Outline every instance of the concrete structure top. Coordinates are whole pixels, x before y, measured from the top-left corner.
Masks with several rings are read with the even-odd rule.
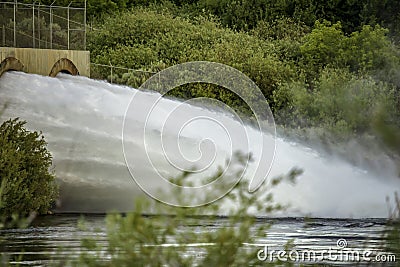
[[[70,50],[37,49],[31,48],[22,48],[0,47],[0,62],[3,62],[7,58],[14,58],[21,62],[23,66],[22,71],[29,73],[37,74],[47,76],[54,76],[61,71],[65,71],[75,75],[78,74],[83,76],[90,77],[90,51]],[[73,74],[71,70],[73,70]]]

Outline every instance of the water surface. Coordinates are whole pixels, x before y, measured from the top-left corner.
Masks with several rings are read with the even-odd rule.
[[[107,239],[104,215],[85,215],[85,228],[78,227],[78,222],[82,219],[81,215],[69,214],[38,217],[28,229],[15,229],[1,230],[0,252],[4,253],[9,256],[10,262],[33,266],[44,266],[53,265],[58,262],[76,258],[80,253],[82,248],[81,243],[81,238],[94,238],[105,250],[107,245]],[[294,249],[301,250],[308,250],[312,249],[320,251],[324,249],[337,249],[337,240],[344,239],[348,242],[346,249],[382,251],[382,232],[385,226],[386,219],[328,219],[318,218],[314,219],[298,218],[258,218],[255,226],[271,224],[271,228],[265,232],[265,236],[259,239],[256,244],[248,244],[246,248],[254,251],[254,257],[257,257],[257,252],[265,246],[270,250],[279,250],[289,241],[293,241]],[[190,219],[182,230],[195,232],[201,234],[226,227],[228,218],[218,218],[202,217],[194,225]],[[187,245],[191,247],[188,253],[197,257],[203,257],[202,244],[178,244],[170,243],[164,245]],[[347,262],[326,262],[330,264],[344,264]],[[108,260],[106,255],[103,260]]]

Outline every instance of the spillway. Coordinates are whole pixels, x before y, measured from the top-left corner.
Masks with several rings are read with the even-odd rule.
[[[193,170],[199,178],[211,175],[236,151],[251,153],[257,160],[258,139],[251,137],[261,135],[268,140],[274,139],[271,133],[261,133],[249,126],[244,126],[231,114],[192,104],[165,98],[161,99],[150,118],[140,113],[140,105],[147,105],[160,97],[158,93],[141,91],[124,86],[115,85],[82,77],[74,77],[62,74],[54,78],[16,72],[7,72],[0,79],[0,107],[8,104],[1,117],[2,121],[16,117],[26,120],[29,129],[43,132],[53,157],[53,167],[60,185],[60,201],[57,212],[104,212],[112,210],[128,211],[132,209],[136,197],[145,195],[133,178],[126,163],[135,169],[135,175],[157,191],[159,183],[155,173],[167,177],[177,176],[184,170]],[[284,216],[349,217],[388,217],[388,207],[385,199],[400,189],[400,180],[397,176],[395,163],[388,160],[387,166],[379,171],[357,167],[340,158],[321,154],[312,148],[277,136],[275,157],[268,178],[287,173],[292,167],[299,167],[304,171],[296,184],[284,183],[274,189],[275,200],[284,204],[290,203],[291,207],[280,215]],[[133,96],[138,97],[136,112],[126,119],[127,108]],[[243,133],[234,129],[244,127],[250,137],[243,140]],[[123,135],[123,127],[126,122],[130,122],[126,129],[131,135]],[[146,142],[143,148],[142,131],[146,128]],[[255,171],[250,163],[245,176]],[[183,120],[186,124],[181,128]],[[167,120],[169,127],[165,127]]]

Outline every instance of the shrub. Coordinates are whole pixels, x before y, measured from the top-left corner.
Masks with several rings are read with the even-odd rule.
[[[360,31],[353,32],[346,40],[344,51],[342,57],[346,64],[356,71],[366,71],[383,69],[397,61],[398,66],[398,59],[396,59],[396,54],[387,35],[389,31],[386,29],[379,26],[372,27],[369,25],[364,25]]]
[[[58,194],[54,174],[49,171],[52,161],[52,157],[46,146],[47,144],[42,136],[37,132],[31,132],[23,128],[26,122],[15,119],[11,119],[0,125],[0,182],[1,186],[0,199],[0,215],[6,217],[10,217],[14,214],[25,216],[32,212],[36,212],[40,214],[46,213],[49,209],[52,203],[56,198]]]
[[[342,27],[340,22],[332,25],[326,21],[322,22],[316,21],[314,28],[311,33],[305,36],[304,44],[300,47],[302,54],[307,65],[310,69],[310,71],[318,72],[322,68],[329,65],[338,66],[342,62],[338,62],[340,59],[339,55],[342,49],[344,40],[346,38],[342,30]]]
[[[371,126],[371,119],[382,105],[388,106],[385,111],[389,114],[396,111],[394,97],[395,88],[387,84],[373,80],[371,77],[359,76],[355,75],[344,69],[325,69],[321,74],[320,78],[314,82],[312,88],[304,82],[293,82],[282,85],[278,90],[274,92],[274,106],[281,108],[276,118],[280,123],[303,127],[323,127],[331,131],[338,132],[342,134],[355,133],[360,133],[368,131]]]
[[[370,26],[366,25],[351,33],[347,32],[341,22],[316,21],[313,30],[294,16],[279,15],[269,20],[265,19],[258,21],[255,28],[249,32],[239,32],[223,27],[206,13],[195,17],[184,17],[161,5],[159,9],[140,7],[129,12],[121,12],[119,16],[106,18],[89,37],[89,45],[92,57],[96,63],[143,70],[148,72],[129,73],[126,69],[114,69],[112,76],[108,68],[94,68],[93,72],[99,77],[138,88],[152,73],[176,64],[193,61],[209,61],[222,63],[240,70],[256,83],[263,93],[269,103],[278,123],[286,124],[291,118],[297,120],[290,125],[305,127],[328,127],[328,131],[349,132],[360,132],[369,128],[368,118],[378,104],[388,100],[388,105],[395,110],[400,109],[391,102],[399,95],[400,82],[399,78],[400,52],[387,36],[387,30],[379,26]],[[205,97],[217,99],[243,113],[248,113],[247,108],[236,95],[212,86],[202,84],[193,86],[184,86],[170,92],[171,96],[183,98]],[[228,4],[228,0],[214,5]],[[392,89],[397,86],[397,93]]]
[[[395,47],[391,44],[390,40],[387,36],[388,30],[379,26],[372,27],[369,25],[364,25],[360,31],[355,31],[349,35],[345,35],[340,22],[333,24],[326,21],[322,22],[316,21],[315,26],[311,33],[304,37],[304,42],[300,48],[302,54],[307,67],[311,71],[318,73],[322,69],[327,66],[343,68],[349,68],[352,72],[371,73],[377,70],[380,70],[395,66],[399,67],[399,53]]]
[[[203,17],[194,18],[190,20],[179,17],[175,17],[166,11],[162,13],[143,8],[139,8],[130,12],[123,12],[117,17],[106,19],[96,32],[90,35],[90,47],[95,63],[117,65],[123,67],[156,72],[172,65],[193,61],[211,61],[226,64],[240,70],[257,84],[267,98],[271,95],[278,85],[294,76],[296,71],[290,65],[280,60],[274,51],[274,46],[253,35],[235,32],[221,27],[218,23]],[[231,94],[221,94],[209,88],[204,88],[201,92],[193,90],[184,93],[180,90],[175,90],[177,98],[184,96],[188,98],[203,96],[208,97],[212,95],[223,96],[216,98],[227,104],[241,102]],[[139,86],[139,82],[144,79],[132,78],[133,74],[125,74],[121,72],[117,77],[113,77],[113,82]],[[106,69],[100,71],[101,77],[107,77],[110,72]]]
[[[271,21],[262,20],[258,21],[257,25],[254,29],[250,31],[250,33],[262,39],[267,40],[275,40],[284,39],[299,40],[305,35],[309,32],[309,27],[304,24],[305,23],[297,22],[292,18],[288,17],[281,17],[275,19]]]

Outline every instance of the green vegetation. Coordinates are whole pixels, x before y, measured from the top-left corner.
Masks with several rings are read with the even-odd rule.
[[[400,30],[400,3],[396,0],[385,0],[381,1],[373,0],[356,1],[350,0],[337,1],[333,0],[322,1],[316,0],[293,0],[289,1],[279,0],[264,1],[260,0],[168,0],[87,0],[88,12],[88,17],[90,20],[98,18],[111,14],[115,12],[142,6],[162,9],[166,7],[176,15],[188,17],[195,17],[206,14],[210,14],[217,18],[223,26],[233,29],[248,31],[256,27],[260,21],[272,21],[277,18],[284,17],[288,17],[292,18],[297,22],[301,22],[312,28],[316,20],[327,20],[335,23],[341,21],[346,33],[350,33],[357,30],[360,30],[362,26],[369,25],[374,26],[378,24],[391,30],[391,35],[399,40],[397,35]],[[71,2],[67,0],[58,0],[56,4],[66,6]],[[49,5],[54,1],[51,0],[40,0],[41,3]],[[78,0],[76,4],[83,4],[84,0]]]
[[[97,63],[155,72],[176,64],[198,60],[214,61],[226,64],[238,69],[248,76],[259,86],[269,103],[279,126],[291,132],[301,130],[307,134],[311,132],[346,142],[350,139],[364,137],[390,149],[392,158],[399,159],[400,101],[400,5],[398,1],[336,1],[296,0],[292,1],[230,0],[155,1],[129,0],[113,16],[93,16],[94,31],[89,34],[89,45],[93,61]],[[161,255],[157,264],[182,265],[193,263],[192,259],[182,259],[177,249],[143,245],[143,240],[158,245],[171,238],[186,243],[192,236],[184,232],[182,237],[175,227],[161,228],[161,224],[178,226],[180,217],[159,219],[140,217],[137,213],[125,216],[109,215],[109,237],[116,242],[110,245],[111,265],[124,265],[125,255],[132,255],[131,259],[146,264],[152,254]],[[183,86],[171,92],[173,96],[185,98],[202,97],[217,98],[239,111],[248,113],[244,103],[225,90],[204,84]],[[138,87],[151,75],[114,69],[113,77],[108,68],[93,68],[95,77]],[[241,264],[233,259],[239,254],[227,255],[221,252],[229,242],[219,244],[227,239],[209,238],[192,239],[216,243],[218,253],[208,252],[205,259],[213,258],[214,262],[200,261],[198,266],[218,264]],[[387,251],[398,253],[399,230],[398,223],[392,223],[385,236]],[[226,235],[232,237],[230,245],[235,252],[242,249],[239,241],[231,236],[241,234],[228,227]],[[90,256],[80,260],[90,266],[97,262]],[[123,245],[130,243],[129,249]],[[149,256],[143,258],[138,253]],[[248,214],[242,213],[244,219]],[[110,10],[103,13],[115,12]]]
[[[383,250],[388,251],[394,254],[397,262],[400,257],[400,241],[399,243],[400,237],[400,200],[399,195],[395,192],[394,199],[394,207],[390,207],[390,216],[384,232],[383,239]],[[390,198],[386,199],[390,201]]]
[[[17,119],[11,120],[11,119],[0,125],[0,216],[4,218],[9,218],[17,216],[22,217],[35,213],[44,214],[48,212],[58,193],[54,174],[49,171],[52,163],[52,157],[46,147],[46,143],[43,136],[36,132],[30,132],[24,128],[24,122]]]
[[[88,0],[88,19],[94,28],[87,37],[92,62],[144,71],[136,72],[115,68],[112,76],[108,68],[92,67],[93,77],[138,87],[152,74],[175,64],[198,60],[220,62],[238,69],[248,76],[259,86],[269,103],[279,126],[294,131],[299,129],[332,135],[335,139],[345,140],[365,135],[374,136],[373,140],[390,148],[392,158],[400,158],[400,27],[400,1],[394,0],[337,1],[297,0],[290,1],[276,0],[170,0]],[[98,250],[98,254],[83,254],[76,265],[96,266],[101,265],[113,266],[130,265],[133,261],[139,265],[162,265],[185,266],[194,264],[213,266],[261,264],[254,256],[254,251],[245,250],[243,243],[253,241],[249,234],[255,219],[248,212],[249,207],[256,204],[255,195],[246,194],[240,184],[230,196],[243,205],[236,211],[232,212],[226,228],[204,235],[180,231],[189,217],[196,224],[197,209],[174,209],[155,202],[153,207],[139,201],[135,211],[127,215],[111,214],[107,216],[110,261],[102,262],[102,252],[93,240],[84,240],[84,247]],[[0,210],[8,214],[16,211],[27,214],[31,211],[45,212],[55,196],[52,174],[47,172],[52,158],[44,148],[46,142],[37,140],[39,134],[26,132],[18,121],[9,121],[2,125],[2,134],[14,131],[14,135],[2,135],[0,170],[1,186]],[[219,99],[240,112],[250,114],[247,105],[230,92],[211,85],[196,84],[178,88],[171,92],[172,96],[185,98],[208,97]],[[204,248],[205,256],[200,259],[182,256],[188,248],[164,247],[160,246],[170,240],[183,244],[191,242],[216,244]],[[386,237],[388,251],[399,253],[399,226],[397,213],[388,229]],[[21,169],[25,148],[33,148],[37,141],[40,158],[45,160],[23,161],[37,164]],[[145,217],[141,213],[149,208],[154,211],[171,211],[175,216]],[[259,208],[269,211],[281,207],[268,205],[271,201],[269,195]],[[31,193],[38,189],[47,191],[45,199],[36,199],[36,195]],[[13,137],[21,137],[22,143],[7,141]],[[68,5],[69,1],[60,0],[58,5]],[[265,234],[264,229],[255,229],[257,233]],[[50,187],[37,185],[41,180]],[[25,196],[29,201],[15,201]],[[203,212],[216,207],[206,206]],[[18,182],[8,183],[12,177]],[[45,0],[44,5],[53,2]]]
[[[247,192],[248,184],[243,181],[237,184],[231,192],[224,200],[241,204],[237,206],[234,205],[225,220],[215,214],[221,207],[221,200],[200,208],[178,208],[154,201],[150,202],[148,197],[144,200],[137,200],[134,212],[125,215],[117,214],[108,214],[106,218],[108,243],[106,252],[109,257],[104,261],[104,248],[96,244],[96,240],[90,239],[83,239],[82,246],[90,252],[81,254],[79,260],[71,265],[82,266],[142,266],[262,266],[268,265],[275,266],[276,263],[264,262],[257,259],[256,254],[260,247],[247,245],[256,243],[256,239],[265,237],[269,224],[257,224],[253,212],[268,214],[273,211],[284,209],[278,204],[274,203],[270,190],[284,179],[293,182],[301,172],[294,168],[286,175],[273,179],[271,187],[252,193]],[[188,226],[201,225],[205,218],[210,225],[224,223],[224,227],[213,229],[205,233],[196,232]],[[184,204],[195,196],[186,196],[181,189],[169,196]],[[189,185],[190,173],[186,173],[171,181],[176,184]],[[224,192],[225,185],[218,184],[214,191],[209,193],[216,194]],[[195,256],[191,246],[185,246],[185,244],[197,244]],[[215,175],[204,180],[210,181],[215,180],[221,173]],[[155,215],[143,216],[149,212]],[[204,214],[214,214],[205,217]],[[244,168],[244,161],[240,166]],[[173,244],[169,246],[165,244]]]
[[[346,69],[336,69],[326,68],[321,73],[318,79],[313,81],[313,89],[309,90],[309,85],[305,82],[298,81],[286,84],[274,92],[274,99],[281,109],[281,113],[277,114],[278,119],[286,120],[287,124],[293,123],[292,126],[309,127],[322,127],[337,136],[345,136],[351,134],[361,134],[369,131],[371,126],[371,120],[379,108],[385,105],[386,111],[391,113],[392,117],[396,115],[396,103],[395,98],[396,90],[395,86],[382,82],[376,81],[371,76],[355,75],[351,73]]]
[[[259,19],[248,31],[236,31],[234,27],[228,28],[223,26],[221,17],[207,10],[194,16],[189,16],[193,10],[189,5],[168,3],[162,4],[148,4],[147,7],[138,6],[128,11],[122,10],[115,16],[99,19],[99,24],[95,24],[96,29],[89,34],[89,44],[92,60],[96,63],[136,69],[153,73],[176,64],[192,61],[203,60],[223,63],[238,69],[252,79],[259,87],[268,101],[278,124],[286,128],[305,129],[317,128],[344,139],[363,134],[376,135],[371,124],[373,118],[384,109],[386,120],[392,127],[399,127],[399,89],[400,51],[391,38],[391,31],[377,24],[352,27],[358,30],[349,32],[348,21],[332,23],[326,20],[315,20],[312,25],[295,17],[279,12],[273,17]],[[250,113],[246,105],[233,93],[214,86],[202,84],[180,87],[169,93],[180,98],[207,97],[219,99],[242,113]],[[109,68],[95,67],[92,72],[94,77],[111,79],[115,82],[138,87],[152,74],[115,69],[111,78]],[[220,5],[228,1],[219,1]]]
[[[123,12],[118,16],[107,19],[98,30],[94,31],[89,35],[92,60],[97,63],[125,67],[147,71],[156,72],[169,66],[185,62],[203,60],[223,63],[241,70],[257,83],[265,95],[270,95],[278,86],[280,82],[293,78],[297,75],[291,65],[283,62],[272,51],[274,47],[255,37],[244,33],[237,33],[231,30],[222,28],[214,21],[199,16],[194,22],[165,13],[143,9],[136,9],[129,12]],[[241,107],[235,103],[240,102],[231,92],[208,86],[190,88],[184,87],[174,92],[174,96],[189,98],[202,96],[218,98],[232,107]],[[148,77],[140,74],[115,70],[113,74],[113,81],[137,87]],[[93,75],[100,77],[109,77],[109,69],[105,68],[93,69]]]
[[[35,132],[31,133],[23,128],[25,122],[15,119],[4,122],[0,127],[0,230],[7,228],[27,228],[33,220],[38,212],[47,212],[52,201],[54,201],[58,193],[57,188],[54,183],[54,175],[42,170],[42,168],[51,166],[51,156],[45,148],[46,143],[43,138],[38,140],[39,134]],[[8,255],[0,253],[0,266],[7,266],[10,259]],[[42,192],[33,190],[36,183],[45,188]],[[29,174],[38,181],[20,180],[28,177],[24,174]],[[0,110],[0,117],[8,105],[5,104]],[[38,193],[44,193],[47,187],[49,194],[40,196]],[[35,159],[30,165],[26,160]],[[29,203],[29,201],[38,201],[35,203]],[[16,203],[21,200],[24,203]],[[40,178],[43,174],[45,179]],[[15,184],[10,184],[16,182]]]

